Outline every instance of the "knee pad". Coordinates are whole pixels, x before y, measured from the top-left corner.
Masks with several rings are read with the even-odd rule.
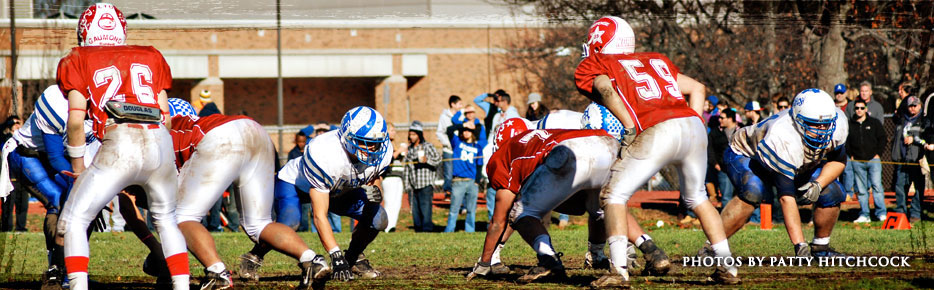
[[[688,194],[683,197],[686,207],[690,209],[693,209],[700,205],[705,201],[709,201],[707,199],[706,192],[697,191],[693,192],[688,192]]]
[[[381,206],[378,211],[374,216],[372,222],[371,227],[376,230],[381,231],[385,230],[388,226],[388,216],[384,209]]]
[[[823,208],[839,206],[845,199],[845,194],[841,185],[840,182],[835,180],[825,188],[823,189],[822,194],[816,202],[817,207]]]
[[[244,231],[250,238],[254,243],[259,242],[259,237],[262,231],[265,227],[271,223],[270,221],[260,222],[262,223],[257,223],[246,221],[240,225],[243,227]]]
[[[742,184],[737,195],[742,201],[755,206],[759,205],[763,199],[763,195],[766,189],[763,182],[751,172],[747,172],[742,176]]]

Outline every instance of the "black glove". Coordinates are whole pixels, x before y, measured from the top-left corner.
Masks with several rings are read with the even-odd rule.
[[[382,196],[380,188],[377,186],[369,185],[365,185],[361,187],[365,192],[368,200],[369,201],[375,203],[380,203],[382,200]]]
[[[330,254],[331,260],[332,275],[332,279],[343,281],[348,281],[354,279],[353,274],[351,270],[351,265],[347,261],[344,256],[343,251],[337,251]]]
[[[621,137],[622,137],[622,141],[621,144],[625,146],[631,145],[633,142],[636,136],[635,132],[635,128],[627,128]]]

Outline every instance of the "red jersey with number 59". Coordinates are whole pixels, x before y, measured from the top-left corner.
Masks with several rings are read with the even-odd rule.
[[[491,187],[496,190],[507,189],[515,193],[519,192],[522,185],[555,146],[566,140],[577,138],[595,136],[611,136],[605,131],[600,129],[586,130],[547,129],[543,130],[530,130],[508,139],[491,157],[487,169]]]
[[[600,75],[607,75],[612,82],[624,105],[636,123],[637,134],[659,123],[670,119],[693,116],[700,117],[686,102],[677,83],[677,77],[679,70],[666,56],[655,52],[620,54],[609,55],[605,54],[596,54],[586,58],[579,64],[575,72],[575,78],[578,89],[588,93],[592,93],[594,79]]]
[[[160,92],[171,88],[172,79],[170,69],[161,53],[151,46],[90,46],[72,48],[71,52],[60,61],[57,70],[57,83],[66,97],[69,91],[76,90],[84,95],[91,102],[87,112],[94,122],[95,134],[99,139],[103,139],[105,124],[108,118],[104,105],[107,101],[120,101],[159,109],[157,99]]]

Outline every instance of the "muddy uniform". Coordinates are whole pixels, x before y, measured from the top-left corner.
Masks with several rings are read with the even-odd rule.
[[[546,130],[531,130],[511,138],[494,153],[487,168],[491,185],[495,190],[506,189],[518,194],[518,198],[509,216],[511,221],[516,221],[525,216],[530,216],[540,219],[547,213],[553,210],[568,214],[581,215],[586,211],[595,216],[603,215],[599,209],[598,193],[606,180],[619,148],[619,142],[602,130],[573,130],[550,129]],[[572,197],[580,198],[582,202],[566,203],[570,206],[557,207]],[[589,193],[575,196],[579,191],[589,191]]]
[[[726,172],[733,183],[739,190],[738,198],[756,206],[763,200],[772,200],[772,191],[765,190],[773,185],[777,188],[779,196],[799,196],[796,189],[814,179],[819,175],[824,164],[830,161],[846,162],[845,143],[848,132],[848,124],[843,112],[837,109],[836,129],[827,148],[820,150],[811,149],[805,146],[790,114],[791,110],[785,110],[766,119],[753,126],[749,126],[739,129],[732,137],[730,147],[724,152],[724,160],[727,165]],[[834,181],[824,189],[816,203],[820,207],[829,207],[836,206],[845,199],[840,181]],[[799,203],[810,203],[805,199],[799,199]]]
[[[138,110],[159,112],[158,93],[171,88],[171,72],[161,53],[149,46],[89,46],[73,48],[69,54],[60,61],[58,68],[58,85],[65,94],[73,90],[80,92],[89,102],[88,113],[92,121],[96,137],[102,141],[101,148],[89,167],[77,179],[64,206],[58,228],[59,234],[65,238],[65,261],[69,277],[78,288],[87,287],[87,271],[89,247],[85,230],[92,219],[121,190],[131,185],[141,185],[147,194],[148,205],[161,240],[164,254],[171,274],[186,282],[189,272],[185,240],[176,224],[175,212],[176,204],[177,171],[173,163],[172,140],[168,131],[160,122],[148,122],[112,117],[105,110],[106,102],[114,101],[135,105]]]
[[[585,58],[579,65],[575,74],[578,89],[592,94],[593,80],[600,75],[608,75],[624,106],[630,113],[635,124],[636,136],[635,141],[620,152],[620,158],[613,167],[611,177],[601,198],[612,204],[626,204],[636,190],[664,166],[672,163],[679,164],[683,187],[682,196],[691,209],[707,200],[704,184],[707,161],[706,150],[707,142],[706,129],[699,115],[685,101],[675,78],[680,70],[665,56],[657,52],[624,54],[598,54]]]
[[[275,150],[272,141],[260,124],[245,116],[229,116],[215,114],[206,117],[186,116],[176,116],[172,118],[172,135],[176,157],[176,164],[179,169],[178,206],[176,211],[178,223],[189,221],[199,222],[221,196],[227,187],[234,182],[240,189],[238,207],[242,211],[241,224],[249,237],[256,242],[265,226],[272,222],[271,215],[273,196],[270,191],[273,183]]]

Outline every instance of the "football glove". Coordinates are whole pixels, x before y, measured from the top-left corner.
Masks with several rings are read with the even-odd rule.
[[[820,184],[816,181],[811,181],[797,189],[802,192],[802,197],[808,200],[812,203],[817,201],[820,196],[822,189]]]
[[[331,260],[332,275],[332,279],[343,281],[348,281],[354,279],[353,274],[351,270],[351,265],[347,261],[344,256],[343,251],[337,251],[330,254]]]
[[[370,185],[365,185],[361,187],[365,191],[366,195],[368,201],[375,203],[380,203],[382,200],[382,196],[380,188],[378,186]]]

